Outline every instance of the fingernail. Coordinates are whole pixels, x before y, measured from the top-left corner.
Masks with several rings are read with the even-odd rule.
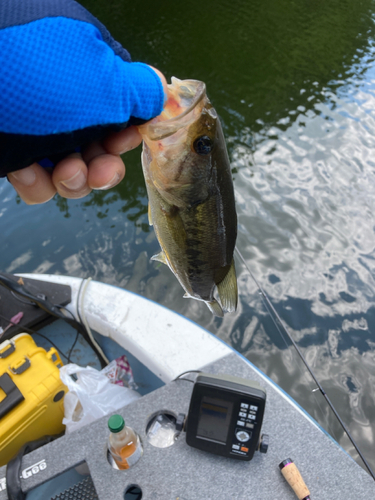
[[[117,153],[120,155],[122,155],[127,152],[135,148],[130,147],[130,149],[128,146],[122,150]]]
[[[95,189],[102,190],[106,190],[117,185],[120,180],[121,175],[117,172],[116,172],[112,179],[104,186],[102,186]]]
[[[12,178],[12,177],[20,184],[24,186],[30,186],[34,183],[36,179],[36,175],[33,169],[29,167],[29,168],[24,169],[8,174],[8,178]]]
[[[117,154],[121,155],[134,149],[139,145],[139,142],[138,142],[135,144],[131,142],[127,144],[126,147],[119,152]]]
[[[61,181],[60,184],[61,184],[66,188],[73,191],[78,191],[83,188],[86,184],[86,177],[84,173],[83,173],[80,169],[76,174],[69,179],[64,181]]]

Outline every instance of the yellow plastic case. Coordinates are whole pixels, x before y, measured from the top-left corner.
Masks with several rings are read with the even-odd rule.
[[[58,367],[63,365],[56,349],[52,348],[47,352],[42,348],[37,346],[30,335],[23,333],[0,344],[0,466],[5,465],[19,450],[25,444],[47,435],[61,434],[65,428],[62,421],[64,415],[63,396],[68,390],[61,381]]]

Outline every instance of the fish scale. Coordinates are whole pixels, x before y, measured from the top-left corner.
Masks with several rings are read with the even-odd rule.
[[[152,258],[168,265],[184,289],[186,297],[204,301],[214,315],[223,316],[224,311],[231,312],[236,309],[238,297],[237,282],[233,256],[237,234],[237,219],[231,170],[224,137],[219,119],[207,96],[204,83],[194,80],[179,80],[173,77],[168,89],[168,99],[162,115],[139,127],[143,140],[142,164],[149,200],[149,221],[153,226],[162,251]],[[220,304],[216,298],[217,293],[220,299]]]

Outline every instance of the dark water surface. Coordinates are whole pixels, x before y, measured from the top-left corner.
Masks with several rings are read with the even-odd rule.
[[[375,2],[370,0],[336,0],[308,2],[285,0],[270,2],[225,0],[200,2],[95,0],[83,2],[131,53],[133,58],[159,67],[167,76],[205,80],[211,100],[222,119],[232,165],[239,221],[238,246],[253,274],[259,280],[371,465],[375,468],[375,74]],[[97,192],[80,201],[56,198],[44,206],[29,207],[19,201],[8,182],[0,180],[1,269],[11,272],[44,272],[89,277],[121,286],[154,300],[194,320],[235,347],[283,387],[356,458],[354,450],[336,422],[295,353],[273,323],[245,266],[237,259],[240,303],[236,314],[214,319],[203,303],[182,298],[184,292],[167,267],[149,261],[159,245],[147,221],[147,200],[138,150],[126,155],[127,180],[108,192]],[[286,444],[285,456],[293,455],[292,445]]]

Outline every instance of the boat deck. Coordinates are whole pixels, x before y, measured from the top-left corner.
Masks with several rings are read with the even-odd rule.
[[[123,500],[126,489],[131,485],[138,485],[142,492],[142,500],[222,500],[235,499],[242,500],[296,499],[295,495],[280,473],[278,464],[287,458],[292,458],[298,467],[310,491],[312,500],[325,500],[337,498],[356,499],[374,498],[375,484],[369,475],[302,410],[274,384],[251,364],[233,353],[203,368],[205,372],[228,374],[258,381],[267,390],[267,401],[262,430],[270,436],[270,444],[267,454],[256,452],[251,462],[243,462],[206,453],[188,446],[183,432],[170,448],[156,448],[147,441],[145,431],[150,416],[161,409],[177,414],[181,412],[187,413],[193,384],[183,380],[171,382],[134,402],[120,411],[127,423],[140,434],[144,447],[144,454],[140,461],[129,470],[121,471],[113,469],[107,461],[105,450],[108,434],[106,417],[76,432],[63,437],[24,457],[22,470],[44,460],[47,465],[44,469],[21,480],[23,491],[30,491],[27,500],[51,498],[48,483],[38,488],[37,486],[83,462],[87,463],[99,500]],[[4,490],[0,492],[0,500],[6,500],[7,496]],[[5,475],[5,466],[0,471],[0,481]]]

